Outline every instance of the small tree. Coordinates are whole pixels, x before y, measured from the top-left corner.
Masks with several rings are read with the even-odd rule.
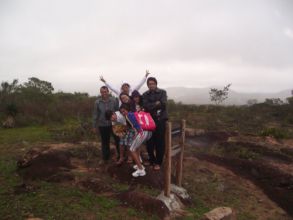
[[[0,112],[2,112],[12,116],[15,116],[17,112],[17,107],[15,103],[16,101],[16,94],[19,88],[18,81],[17,79],[14,79],[12,83],[6,82],[2,82],[0,86]]]
[[[279,98],[270,98],[272,99],[266,98],[264,103],[270,105],[281,105],[285,103]]]
[[[209,93],[210,95],[210,99],[213,103],[214,101],[216,105],[218,105],[228,98],[229,89],[232,84],[229,84],[225,86],[223,87],[225,88],[221,89],[211,88]]]
[[[257,99],[250,99],[247,101],[247,105],[251,106],[257,104],[258,103]]]
[[[24,83],[24,88],[31,91],[36,93],[40,93],[45,95],[52,94],[52,93],[54,90],[54,89],[51,83],[46,81],[41,80],[35,77],[31,77],[28,82]]]
[[[285,100],[287,100],[288,104],[293,106],[293,96],[291,97],[289,97]]]

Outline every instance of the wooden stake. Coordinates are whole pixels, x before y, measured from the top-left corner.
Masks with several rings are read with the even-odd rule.
[[[185,135],[186,121],[184,120],[182,120],[181,125],[181,135],[180,144],[181,150],[178,163],[177,162],[176,173],[176,185],[181,187],[182,185],[182,180],[183,164],[184,151],[185,141]]]
[[[172,141],[171,134],[172,126],[171,122],[166,122],[165,141],[165,173],[164,190],[164,194],[166,197],[170,197],[171,179],[171,151]]]

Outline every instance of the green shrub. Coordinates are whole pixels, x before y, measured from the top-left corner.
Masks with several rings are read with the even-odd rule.
[[[260,136],[271,136],[277,139],[283,139],[288,137],[287,132],[283,130],[276,128],[266,128],[264,129],[260,132]]]

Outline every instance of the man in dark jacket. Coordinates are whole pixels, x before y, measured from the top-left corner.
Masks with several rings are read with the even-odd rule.
[[[167,107],[167,96],[166,91],[158,88],[157,85],[157,80],[153,77],[149,77],[147,81],[147,86],[150,89],[143,94],[143,106],[145,110],[150,113],[154,120],[156,124],[156,129],[153,133],[152,137],[147,143],[147,149],[149,157],[149,162],[154,166],[154,170],[160,170],[160,166],[162,165],[165,149],[165,139],[166,121],[168,120]]]
[[[93,129],[96,134],[98,127],[102,144],[102,154],[104,162],[108,161],[110,157],[110,136],[113,135],[115,142],[118,158],[116,159],[119,159],[119,137],[118,137],[113,134],[111,121],[107,120],[105,117],[105,113],[107,110],[116,111],[118,110],[118,106],[119,104],[117,99],[109,96],[109,91],[107,87],[103,85],[100,89],[101,98],[100,96],[97,100],[96,100],[94,105],[93,122]]]

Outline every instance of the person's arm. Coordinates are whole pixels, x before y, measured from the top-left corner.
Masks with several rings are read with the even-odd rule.
[[[120,90],[117,90],[117,89],[112,86],[114,85],[112,85],[107,82],[106,81],[103,77],[104,76],[100,76],[100,80],[114,93],[118,96],[120,95]]]
[[[167,101],[167,95],[165,90],[160,91],[162,92],[160,99],[161,100],[159,100],[155,102],[149,102],[145,96],[144,94],[143,99],[143,107],[144,107],[146,111],[151,112],[152,112],[159,109],[164,110],[166,109]]]
[[[145,110],[145,111],[149,112],[153,112],[156,108],[156,103],[154,102],[150,102],[147,98],[147,94],[143,94],[143,107]]]
[[[138,91],[143,85],[146,81],[147,78],[150,73],[147,69],[146,72],[146,73],[142,80],[139,82],[139,84],[132,88],[134,89],[131,91],[137,90]]]
[[[98,101],[95,101],[93,115],[93,128],[96,129],[97,127],[97,121],[99,117],[100,112],[98,108]]]
[[[167,101],[167,94],[165,90],[162,90],[162,96],[161,96],[158,104],[157,105],[158,108],[164,110],[166,109]]]

